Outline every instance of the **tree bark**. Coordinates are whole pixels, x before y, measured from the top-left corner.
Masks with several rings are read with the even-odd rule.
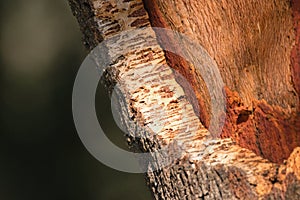
[[[299,47],[300,23],[300,5],[298,1],[266,0],[257,1],[251,0],[222,1],[186,0],[125,0],[121,1],[87,0],[69,0],[74,14],[77,18],[84,36],[84,41],[87,48],[92,49],[100,43],[125,31],[138,30],[135,37],[121,38],[115,39],[114,43],[106,43],[108,57],[113,61],[105,74],[105,83],[110,91],[117,84],[124,99],[121,114],[129,133],[128,142],[134,151],[150,152],[167,147],[174,141],[185,151],[170,165],[151,172],[156,166],[148,165],[147,182],[155,199],[300,199],[300,115],[299,110],[300,78],[300,51]],[[194,51],[186,45],[181,46],[176,42],[181,39],[173,35],[160,36],[150,27],[163,27],[185,34],[204,47],[217,64],[225,84],[227,110],[225,124],[220,138],[214,138],[208,129],[212,119],[210,94],[203,78],[189,61],[173,53],[162,50],[167,46],[172,46],[180,51],[184,46],[188,52]],[[121,43],[129,49],[128,53],[115,58],[111,53],[116,51]],[[188,81],[192,88],[185,85],[182,76]],[[138,131],[139,126],[147,131],[145,140],[145,131]],[[146,42],[151,44],[151,48],[142,44]],[[168,156],[173,157],[174,152],[170,151]],[[157,124],[162,124],[158,131]]]

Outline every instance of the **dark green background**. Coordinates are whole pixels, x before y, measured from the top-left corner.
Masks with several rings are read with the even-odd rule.
[[[1,52],[0,63],[1,67],[0,76],[1,129],[0,136],[0,200],[52,200],[61,199],[84,200],[121,199],[151,199],[142,174],[129,174],[117,171],[103,165],[89,154],[82,144],[76,132],[72,118],[71,99],[73,83],[80,64],[88,53],[83,47],[79,30],[76,20],[72,15],[66,0],[2,0],[0,14],[1,25],[0,48]],[[113,122],[111,115],[109,98],[99,89],[97,95],[97,112],[100,122],[108,136],[118,145],[124,146],[125,141],[121,133]]]

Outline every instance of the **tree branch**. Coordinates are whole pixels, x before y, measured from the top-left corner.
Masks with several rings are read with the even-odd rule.
[[[175,71],[168,64],[165,53],[159,43],[155,32],[151,28],[149,17],[141,0],[108,1],[100,0],[70,0],[70,4],[74,14],[77,18],[84,36],[85,45],[90,49],[97,46],[101,41],[109,39],[123,32],[145,27],[148,29],[137,29],[135,37],[117,38],[112,42],[106,43],[108,57],[113,61],[106,73],[106,83],[112,90],[112,85],[117,85],[123,98],[121,115],[129,132],[129,143],[136,151],[149,152],[167,147],[174,142],[184,151],[170,165],[153,172],[154,166],[148,165],[147,181],[156,199],[275,199],[300,199],[300,148],[296,148],[287,161],[282,164],[273,163],[236,144],[230,139],[213,138],[210,133],[200,121],[189,98],[190,94],[177,82]],[[128,50],[125,55],[114,57],[115,53],[121,45]],[[146,132],[137,132],[137,127],[145,128]],[[167,155],[172,157],[175,152],[169,150]],[[152,158],[157,161],[157,165],[161,165],[157,157]],[[147,134],[147,140],[144,135],[139,138],[140,134]],[[157,125],[162,123],[162,127]]]

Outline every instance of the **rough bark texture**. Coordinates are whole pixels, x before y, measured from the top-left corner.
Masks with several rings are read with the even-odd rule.
[[[117,38],[112,42],[106,43],[108,57],[113,61],[106,72],[105,81],[110,89],[117,84],[123,97],[121,114],[124,120],[124,124],[130,132],[128,139],[130,145],[133,149],[148,152],[166,147],[174,141],[184,151],[174,163],[157,171],[147,173],[147,181],[156,199],[300,199],[300,148],[294,148],[300,146],[299,131],[299,58],[299,4],[295,0],[292,7],[289,1],[270,0],[254,1],[250,0],[224,1],[150,0],[125,0],[121,1],[87,0],[70,0],[71,9],[78,20],[83,33],[86,46],[91,49],[103,40],[109,39],[124,31],[133,30],[140,27],[148,27],[148,29],[136,31],[135,37]],[[197,42],[204,46],[217,63],[227,87],[227,119],[222,136],[228,139],[213,138],[207,129],[210,119],[210,104],[208,92],[201,77],[191,64],[182,58],[168,52],[164,52],[161,47],[167,44],[176,46],[178,38],[158,38],[150,25],[165,27],[187,34]],[[179,84],[178,77],[172,68],[178,70],[193,86],[194,92]],[[116,56],[120,44],[128,49],[128,53]],[[139,135],[147,135],[148,139],[138,138]],[[200,114],[195,112],[200,107]],[[175,153],[170,151],[168,157]],[[196,99],[191,96],[195,92]],[[149,169],[155,166],[148,165]],[[156,164],[160,165],[158,159]]]

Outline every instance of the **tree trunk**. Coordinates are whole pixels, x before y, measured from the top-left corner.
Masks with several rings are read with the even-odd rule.
[[[125,31],[138,30],[135,37],[117,37],[113,43],[106,43],[108,57],[113,61],[106,72],[105,82],[109,90],[118,84],[124,100],[121,114],[130,133],[128,137],[129,145],[135,150],[150,152],[167,147],[174,142],[184,151],[170,165],[154,170],[158,166],[148,165],[147,182],[156,199],[300,199],[300,106],[299,102],[300,88],[300,50],[299,46],[300,28],[300,3],[296,0],[263,0],[259,1],[249,0],[210,0],[206,1],[202,0],[125,0],[121,1],[87,0],[69,0],[74,14],[77,18],[84,36],[84,41],[87,48],[92,49],[100,43]],[[185,51],[193,60],[197,60],[192,51],[196,51],[176,34],[158,34],[159,30],[150,27],[162,27],[184,34],[203,47],[218,67],[225,86],[226,119],[221,134],[216,135],[210,125],[216,125],[214,108],[212,96],[217,95],[217,88],[211,90],[206,84],[206,77],[202,76],[192,62],[173,52],[163,50],[170,46],[177,52]],[[128,53],[114,58],[111,53],[117,51],[120,44],[127,46]],[[147,140],[143,131],[137,132],[137,126],[147,130]],[[178,151],[174,149],[167,154],[171,157]],[[151,43],[151,48],[142,43]]]

